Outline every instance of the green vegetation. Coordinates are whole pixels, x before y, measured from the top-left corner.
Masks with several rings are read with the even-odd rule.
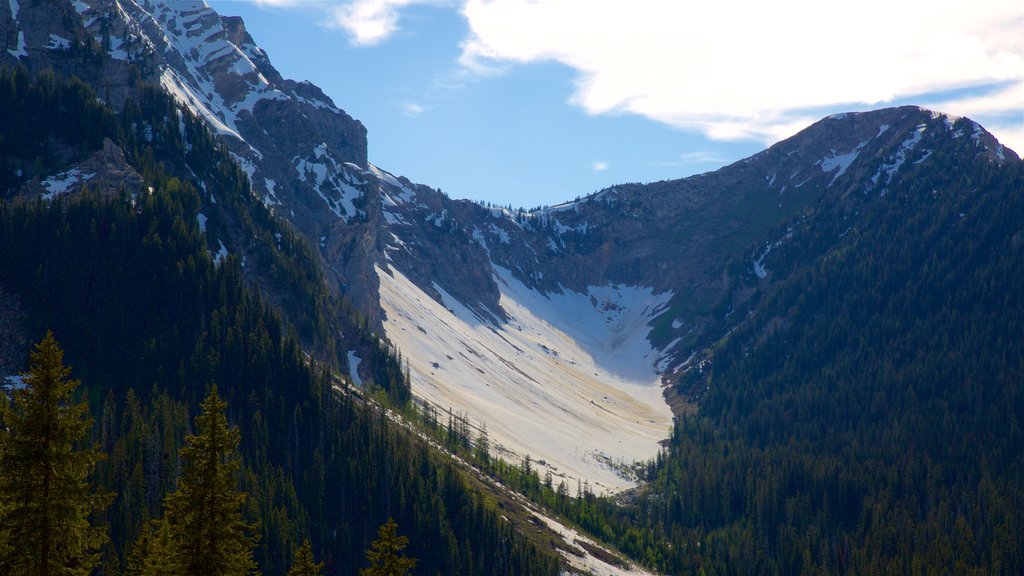
[[[328,293],[310,247],[250,196],[245,177],[199,123],[154,87],[138,86],[139,98],[114,115],[79,82],[6,70],[0,76],[0,182],[5,192],[87,155],[107,136],[124,149],[152,192],[83,195],[58,201],[0,201],[0,284],[5,302],[19,302],[28,336],[42,341],[33,354],[26,389],[0,401],[0,572],[15,574],[171,574],[217,568],[216,573],[337,574],[371,563],[372,572],[406,551],[421,574],[556,574],[555,552],[524,537],[497,511],[500,504],[459,466],[389,420],[383,410],[358,400],[332,373],[344,351],[359,349],[381,399],[410,414],[409,391],[400,356]],[[822,198],[771,254],[772,282],[749,286],[751,312],[711,353],[709,366],[683,383],[704,390],[699,413],[679,418],[664,454],[635,470],[647,484],[617,501],[538,475],[530,458],[512,464],[491,455],[486,430],[472,431],[465,417],[423,409],[418,417],[429,434],[494,477],[646,565],[671,574],[1024,574],[1024,385],[1024,172],[1020,166],[973,161],[971,137],[943,143],[922,140],[944,171],[908,164],[885,193]],[[237,256],[215,264],[208,247],[230,238],[244,238],[246,267]],[[41,106],[51,114],[38,126],[19,121]],[[70,375],[50,330],[60,339],[81,386]],[[196,224],[199,209],[210,218],[204,234]]]
[[[300,332],[305,321],[313,350],[362,350],[375,383],[399,402],[408,386],[397,357],[339,303],[288,314],[301,328],[295,331],[245,280],[262,268],[260,250],[282,286],[295,291],[295,302],[326,302],[322,278],[308,247],[250,198],[243,175],[205,133],[185,146],[178,136],[178,111],[159,90],[144,91],[145,104],[129,103],[115,119],[114,140],[139,167],[152,191],[103,198],[91,192],[56,202],[0,201],[0,285],[5,293],[19,295],[28,336],[38,338],[50,328],[65,348],[94,414],[93,440],[107,459],[96,466],[95,484],[115,496],[106,514],[110,540],[98,559],[100,574],[147,573],[147,550],[171,547],[175,531],[162,518],[164,497],[176,488],[186,460],[179,454],[208,384],[216,381],[227,421],[240,432],[237,490],[249,494],[241,508],[242,523],[258,525],[255,563],[264,574],[286,574],[294,552],[306,537],[325,562],[325,574],[339,573],[361,564],[380,523],[393,516],[410,538],[409,551],[424,574],[556,574],[559,564],[553,552],[537,548],[510,528],[458,467],[336,386],[329,367],[334,355],[324,355],[325,364],[304,356]],[[234,233],[247,230],[257,247],[244,269],[235,256],[215,265],[208,250],[209,234],[225,233],[232,217]],[[25,92],[0,104],[4,110],[28,106],[34,80],[25,79]],[[203,192],[176,174],[182,165],[203,176]],[[56,79],[52,86],[65,99],[75,97],[75,83]],[[129,116],[137,126],[155,126],[153,143],[130,131]],[[224,213],[220,231],[206,198],[215,194]],[[205,235],[199,231],[196,216],[200,206],[210,218]],[[282,232],[282,250],[260,220]],[[193,165],[191,155],[206,143],[212,147]],[[56,124],[50,140],[64,137]],[[274,268],[278,256],[289,264]],[[320,326],[331,328],[321,340]]]
[[[256,568],[252,553],[257,539],[253,534],[256,526],[243,520],[241,510],[247,495],[237,490],[240,465],[237,450],[241,437],[238,428],[229,428],[224,411],[227,405],[217,394],[218,387],[214,386],[201,406],[202,411],[196,419],[197,434],[186,436],[180,455],[182,470],[176,489],[165,498],[163,523],[155,532],[168,535],[166,544],[152,545],[144,558],[142,574],[159,574],[168,569],[171,573],[193,576],[211,575],[240,576],[253,573]]]
[[[94,489],[88,480],[101,454],[92,447],[82,445],[88,438],[92,424],[87,403],[72,403],[72,395],[81,383],[69,378],[71,370],[63,364],[63,352],[49,331],[31,354],[29,371],[24,376],[24,388],[13,391],[13,401],[9,407],[0,405],[0,532],[4,537],[4,545],[0,552],[0,572],[14,576],[70,576],[91,574],[98,561],[100,547],[107,543],[106,531],[100,522],[89,522],[92,516],[101,513],[110,501],[110,495]]]
[[[405,557],[402,552],[408,545],[409,537],[397,535],[397,524],[390,517],[387,522],[380,526],[377,539],[371,544],[371,548],[365,553],[370,566],[360,571],[361,576],[406,576],[416,565],[417,559]]]
[[[313,554],[308,538],[294,553],[293,562],[287,576],[321,576],[324,567],[324,563],[316,563]]]

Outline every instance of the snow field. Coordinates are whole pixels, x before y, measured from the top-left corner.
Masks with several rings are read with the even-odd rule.
[[[445,412],[448,407],[467,414],[474,425],[486,424],[492,446],[513,462],[529,454],[542,475],[550,469],[556,484],[563,480],[574,491],[576,480],[589,482],[594,492],[612,492],[635,485],[607,463],[627,464],[655,456],[671,425],[672,414],[663,397],[660,376],[654,368],[660,354],[647,343],[648,322],[669,300],[671,293],[654,294],[650,288],[618,286],[590,287],[587,293],[542,294],[525,287],[508,271],[495,266],[495,278],[501,291],[500,304],[511,319],[500,326],[491,324],[436,285],[444,304],[435,301],[397,270],[378,269],[382,307],[386,313],[385,334],[410,362],[413,393]]]

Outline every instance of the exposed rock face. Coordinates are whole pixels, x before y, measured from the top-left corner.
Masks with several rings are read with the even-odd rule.
[[[823,244],[805,249],[810,259],[840,244],[869,203],[896,201],[919,171],[943,170],[943,155],[967,155],[981,164],[1020,161],[976,123],[910,107],[832,116],[752,157],[710,173],[679,180],[614,186],[576,201],[525,213],[450,199],[428,186],[413,184],[368,163],[365,127],[342,111],[315,85],[283,79],[237,18],[222,18],[200,0],[51,0],[0,3],[0,60],[80,75],[116,107],[134,92],[135,76],[159,84],[206,122],[248,174],[256,198],[295,225],[317,248],[332,286],[405,350],[423,355],[413,359],[414,393],[463,408],[475,421],[488,417],[485,406],[519,405],[532,418],[535,407],[557,405],[553,417],[572,412],[595,433],[615,422],[627,436],[635,432],[633,402],[643,397],[653,416],[646,424],[655,427],[668,422],[658,392],[659,377],[671,381],[701,362],[702,351],[742,321],[765,286],[792,264],[779,255],[795,226],[815,227]],[[139,182],[108,147],[50,183],[35,182],[32,193],[52,194],[102,182],[99,171],[130,183]],[[243,256],[253,237],[229,222],[246,216],[225,214],[224,244]],[[643,456],[658,445],[655,431],[624,456]],[[499,439],[497,421],[492,422],[496,442],[515,446],[515,429]],[[594,446],[566,446],[569,451],[592,459]],[[568,470],[576,456],[563,456]]]
[[[526,285],[550,293],[613,282],[675,292],[669,311],[656,324],[653,336],[660,346],[684,335],[688,346],[715,315],[739,306],[764,269],[752,270],[751,263],[784,233],[784,227],[826,197],[837,202],[851,194],[883,191],[908,163],[922,161],[927,139],[939,133],[974,139],[982,153],[997,161],[1015,158],[978,126],[910,107],[831,117],[753,157],[708,174],[680,180],[616,186],[575,201],[526,214],[449,199],[433,189],[395,177],[367,163],[366,129],[336,106],[316,85],[284,79],[238,18],[220,16],[200,0],[51,0],[44,2],[10,2],[0,7],[0,57],[85,76],[114,105],[128,96],[131,71],[160,84],[203,119],[229,147],[250,178],[254,193],[303,232],[320,251],[335,287],[374,320],[379,319],[377,265],[394,266],[435,299],[438,285],[463,303],[499,321],[504,317],[491,264],[506,268]]]
[[[103,147],[84,160],[69,166],[57,174],[45,179],[33,178],[21,186],[20,194],[31,196],[41,195],[45,198],[51,199],[63,195],[80,193],[86,187],[95,192],[108,197],[123,193],[135,196],[142,190],[143,178],[126,160],[123,150],[108,138],[104,138]]]
[[[586,291],[586,287],[613,283],[675,292],[669,307],[654,323],[651,338],[658,347],[673,346],[676,367],[710,339],[718,339],[726,328],[723,316],[742,308],[759,282],[769,281],[763,260],[773,245],[785,239],[786,227],[808,220],[822,202],[846,204],[853,219],[860,203],[884,196],[888,187],[913,166],[928,162],[932,151],[950,140],[960,140],[984,162],[1018,161],[978,124],[910,106],[873,112],[832,116],[752,157],[711,173],[680,180],[616,186],[576,201],[528,213],[511,213],[502,209],[486,209],[470,202],[443,200],[410,202],[383,209],[394,213],[392,229],[399,238],[388,251],[390,258],[427,292],[434,281],[470,307],[479,302],[497,311],[493,281],[488,282],[490,262],[511,270],[524,283],[545,292]]]

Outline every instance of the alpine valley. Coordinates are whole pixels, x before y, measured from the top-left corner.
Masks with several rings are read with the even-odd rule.
[[[255,527],[254,563],[264,575],[286,574],[304,538],[327,574],[358,574],[380,526],[393,517],[420,574],[1024,574],[1024,162],[974,121],[912,106],[830,116],[757,154],[713,172],[678,180],[616,186],[554,206],[518,209],[456,199],[367,162],[367,130],[314,85],[283,78],[237,17],[222,17],[200,0],[11,0],[0,4],[0,375],[16,397],[31,346],[51,329],[92,411],[91,444],[104,455],[90,479],[113,499],[89,518],[109,528],[93,571],[104,574],[158,574],[140,541],[158,538],[164,498],[182,482],[182,448],[200,404],[216,382],[229,422],[240,431],[238,486],[247,496],[241,512]],[[0,493],[0,537],[14,527]]]

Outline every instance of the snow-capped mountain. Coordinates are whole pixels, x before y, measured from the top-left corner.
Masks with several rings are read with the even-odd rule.
[[[39,69],[49,67],[85,77],[108,102],[118,104],[133,92],[135,76],[163,87],[218,135],[250,178],[253,194],[304,234],[317,249],[332,284],[401,350],[409,362],[414,394],[443,410],[452,408],[488,430],[493,444],[514,460],[527,454],[557,477],[588,480],[598,491],[632,484],[626,465],[655,455],[671,424],[673,405],[696,395],[705,350],[742,321],[764,285],[793,263],[777,256],[794,226],[821,227],[825,244],[806,248],[815,255],[841,243],[867,203],[897,201],[918,171],[941,170],[943,154],[969,154],[982,164],[1020,161],[977,123],[910,106],[830,117],[752,157],[710,173],[680,180],[616,186],[571,202],[527,212],[457,200],[368,164],[366,130],[312,84],[284,79],[237,18],[220,17],[201,0],[13,0],[0,7],[0,58]],[[234,237],[223,250],[244,251],[245,239]],[[350,353],[350,374],[359,381],[358,356]],[[663,387],[686,380],[685,387]],[[819,217],[839,213],[839,220]]]

